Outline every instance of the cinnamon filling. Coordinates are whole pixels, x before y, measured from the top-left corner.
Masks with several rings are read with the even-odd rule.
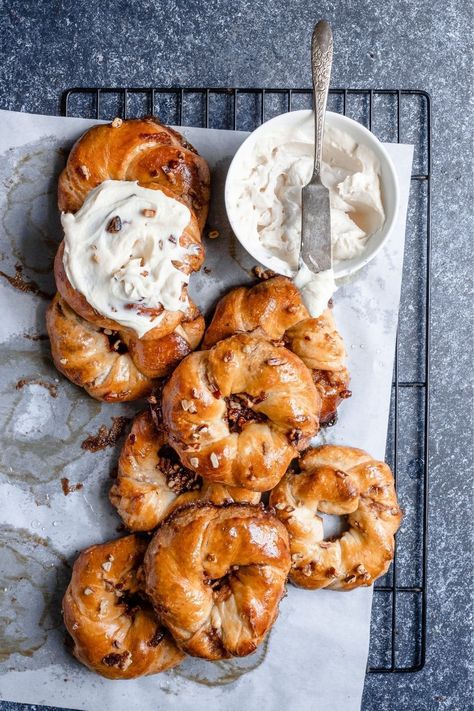
[[[325,428],[330,427],[335,425],[337,421],[337,408],[341,400],[351,397],[352,393],[346,388],[346,384],[337,377],[337,370],[334,374],[328,371],[314,369],[312,373],[313,380],[318,390],[322,400],[322,407],[320,417],[320,425]]]
[[[220,578],[207,580],[207,584],[213,589],[213,598],[215,603],[223,602],[229,598],[232,594],[232,591],[230,583],[231,578],[236,574],[232,571],[238,570],[238,566],[232,566],[230,571],[227,574]]]
[[[120,356],[128,352],[128,348],[125,343],[121,339],[119,333],[115,331],[110,331],[106,329],[102,331],[106,335],[109,342],[109,347],[110,351],[117,352]]]
[[[254,410],[253,406],[263,401],[266,396],[262,393],[259,397],[252,396],[247,393],[241,393],[232,395],[226,399],[227,409],[227,417],[229,429],[231,433],[240,433],[247,424],[254,422],[264,422],[268,420],[267,416]]]
[[[181,494],[185,492],[197,490],[201,488],[202,484],[202,479],[196,474],[183,466],[177,454],[173,448],[165,443],[158,452],[158,467],[165,477],[167,482],[167,486],[176,494]]]

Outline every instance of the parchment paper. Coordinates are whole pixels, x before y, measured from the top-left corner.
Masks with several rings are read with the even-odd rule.
[[[219,663],[190,659],[168,673],[135,681],[113,682],[100,678],[76,663],[65,649],[59,604],[78,550],[116,536],[119,519],[106,498],[121,441],[95,454],[80,447],[82,442],[102,425],[111,426],[113,416],[132,416],[140,406],[99,404],[59,375],[52,365],[43,319],[48,297],[53,294],[52,260],[61,235],[56,206],[56,179],[68,147],[93,121],[0,112],[0,216],[1,220],[0,337],[2,354],[0,372],[2,432],[0,486],[0,526],[3,538],[0,559],[0,698],[79,709],[121,711],[175,709],[190,711],[210,708],[306,711],[351,711],[359,708],[367,660],[372,589],[360,589],[349,593],[303,591],[290,586],[278,620],[267,641],[249,658]],[[362,447],[378,458],[384,458],[404,245],[405,222],[412,158],[412,146],[388,145],[402,187],[398,223],[389,244],[371,264],[340,287],[335,296],[335,317],[347,347],[353,397],[341,405],[339,422],[316,439]],[[229,287],[253,280],[250,271],[255,264],[233,237],[224,214],[223,189],[226,169],[246,133],[189,128],[183,132],[207,159],[213,171],[213,197],[209,224],[221,233],[216,241],[207,240],[206,269],[192,279],[192,295],[206,312]],[[83,487],[64,495],[60,478]]]

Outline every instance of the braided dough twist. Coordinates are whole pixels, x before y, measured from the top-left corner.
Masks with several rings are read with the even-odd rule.
[[[150,411],[143,411],[134,418],[131,429],[120,454],[117,478],[110,490],[109,497],[128,529],[135,531],[151,531],[174,510],[178,507],[199,500],[208,500],[216,504],[221,504],[235,501],[258,504],[260,500],[260,493],[203,481],[200,477],[182,465],[175,451],[169,446],[166,434],[157,429]]]
[[[162,377],[188,354],[197,347],[202,336],[204,321],[197,308],[192,305],[189,310],[189,321],[182,321],[173,331],[158,339],[134,339],[124,332],[105,330],[80,317],[58,293],[54,298],[46,313],[46,323],[51,342],[52,355],[57,369],[75,384],[83,388],[95,399],[107,401],[128,401],[137,399],[150,393],[158,379]]]
[[[104,544],[92,546],[81,553],[74,563],[71,580],[63,598],[63,611],[65,625],[74,642],[73,652],[77,659],[90,669],[110,679],[127,679],[160,672],[177,665],[184,657],[158,619],[144,595],[142,580],[139,574],[147,544],[136,536],[131,535]]]
[[[259,507],[243,504],[231,504],[221,507],[206,503],[178,509],[158,529],[148,548],[145,558],[147,592],[163,622],[168,628],[181,648],[191,655],[213,660],[246,655],[254,651],[268,632],[276,618],[290,564],[287,533],[284,526],[270,513]]]
[[[58,193],[58,207],[61,212],[76,212],[82,205],[87,194],[106,179],[129,181],[137,181],[143,187],[157,189],[163,188],[184,201],[197,218],[201,231],[206,221],[210,194],[209,168],[206,162],[181,134],[152,117],[141,119],[132,119],[94,126],[83,134],[71,149],[66,166],[59,178]]]
[[[289,532],[292,558],[291,581],[304,588],[329,588],[339,590],[349,590],[361,586],[368,586],[387,571],[394,554],[394,536],[400,525],[402,514],[398,504],[391,470],[385,463],[375,460],[363,450],[343,446],[325,445],[307,451],[298,462],[302,473],[288,472],[271,493],[270,504]],[[316,515],[317,511],[329,514],[346,515],[348,528],[343,534],[324,541],[322,518]]]
[[[322,426],[334,424],[338,403],[352,394],[348,390],[349,374],[345,364],[346,354],[343,341],[337,330],[331,310],[327,308],[319,318],[311,318],[295,285],[286,277],[278,276],[261,282],[252,287],[240,287],[231,291],[218,302],[214,316],[206,331],[202,345],[204,349],[212,347],[215,343],[236,333],[245,332],[274,341],[283,340],[286,347],[299,356],[311,371],[322,401],[320,420]]]
[[[155,380],[169,373],[180,360],[198,345],[204,330],[204,321],[197,308],[191,301],[181,312],[139,307],[153,318],[161,314],[160,323],[141,338],[131,330],[95,311],[80,292],[72,287],[63,265],[64,241],[58,249],[55,261],[55,278],[60,297],[56,297],[47,313],[47,324],[55,365],[66,377],[84,388],[95,398],[109,400],[131,400],[151,391]],[[200,268],[204,258],[201,235],[207,214],[210,190],[209,169],[204,159],[176,132],[152,118],[95,126],[87,131],[72,148],[66,166],[59,179],[58,206],[63,212],[77,212],[90,191],[105,180],[138,181],[142,187],[158,190],[188,206],[191,212],[190,222],[178,240],[182,247],[194,247],[185,257],[179,269],[187,274]],[[126,351],[133,364],[124,359],[113,359],[117,366],[112,368],[109,352],[118,345],[120,351]],[[87,359],[90,355],[94,359],[93,374],[89,373]],[[112,345],[100,337],[104,332],[114,337]],[[57,309],[65,302],[70,308]],[[79,317],[74,319],[71,310]]]
[[[180,363],[163,389],[163,422],[171,443],[185,466],[211,481],[258,491],[270,490],[283,475],[290,462],[318,431],[318,414],[320,410],[320,399],[310,373],[301,360],[286,348],[278,347],[263,339],[241,334],[221,341],[210,350],[193,353]]]

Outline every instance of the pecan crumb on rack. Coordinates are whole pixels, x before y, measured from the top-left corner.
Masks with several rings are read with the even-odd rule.
[[[112,425],[108,429],[106,425],[101,425],[96,435],[90,435],[81,443],[81,448],[88,451],[95,452],[99,451],[114,445],[122,435],[131,418],[122,416],[112,417]]]
[[[62,490],[65,496],[66,496],[70,493],[81,490],[83,488],[83,484],[82,483],[70,484],[70,482],[68,478],[64,477],[62,478],[61,479],[61,484]]]

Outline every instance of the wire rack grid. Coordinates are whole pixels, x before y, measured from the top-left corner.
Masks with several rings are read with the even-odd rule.
[[[381,141],[414,143],[414,161],[408,214],[404,269],[394,372],[387,453],[387,458],[393,469],[400,500],[405,511],[404,523],[398,535],[394,562],[389,573],[376,583],[372,616],[368,673],[416,672],[423,668],[426,654],[429,443],[429,412],[431,197],[431,98],[425,91],[404,89],[331,89],[327,109],[347,115],[369,128]],[[152,114],[169,124],[250,131],[269,118],[286,111],[312,107],[312,90],[307,88],[94,88],[70,88],[62,97],[63,115],[110,120],[116,116],[125,118]]]

